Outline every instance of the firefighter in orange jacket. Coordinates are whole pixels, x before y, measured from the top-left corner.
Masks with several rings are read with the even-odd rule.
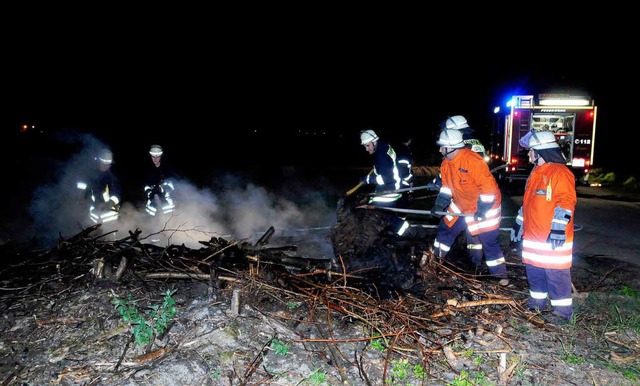
[[[441,218],[434,246],[436,255],[442,258],[447,254],[460,233],[466,231],[467,240],[482,246],[482,254],[470,254],[473,265],[480,267],[483,253],[490,274],[499,279],[501,285],[508,285],[505,260],[498,240],[501,215],[501,192],[484,159],[477,153],[466,147],[460,131],[445,128],[441,132],[437,143],[444,158],[440,167],[442,184],[431,213],[437,217],[442,217],[436,213],[446,210],[451,214]]]
[[[535,165],[527,181],[523,198],[523,205],[519,210],[515,225],[511,232],[511,240],[515,242],[522,241],[522,256],[530,289],[528,307],[532,310],[542,310],[546,308],[548,297],[554,315],[569,321],[572,317],[572,290],[570,269],[572,265],[572,253],[574,234],[573,218],[577,200],[574,174],[566,167],[566,161],[552,131],[532,132],[528,135],[529,161]]]

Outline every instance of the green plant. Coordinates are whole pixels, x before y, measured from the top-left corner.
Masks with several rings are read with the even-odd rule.
[[[628,306],[623,308],[616,304],[613,305],[612,319],[612,323],[615,327],[615,329],[620,330],[631,329],[637,332],[640,332],[640,314],[637,312],[639,311],[637,306],[635,307]]]
[[[585,362],[585,358],[578,355],[574,352],[574,348],[572,344],[571,344],[567,347],[564,342],[563,340],[560,340],[564,354],[564,360],[569,363],[574,364],[581,364]]]
[[[316,385],[320,385],[326,382],[326,373],[318,369],[315,369],[311,375],[309,376],[309,380],[312,384]]]
[[[481,371],[474,375],[473,379],[473,383],[474,385],[483,386],[490,386],[494,385],[494,383],[488,380],[487,375],[483,372],[485,371]]]
[[[630,192],[634,192],[640,190],[640,182],[633,176],[632,176],[628,178],[623,183],[623,188],[628,191]]]
[[[628,286],[622,286],[624,287],[620,290],[620,294],[625,296],[629,296],[638,299],[640,299],[640,291],[636,290],[632,288],[626,287]]]
[[[424,370],[423,366],[419,365],[415,365],[413,368],[413,372],[416,378],[420,379],[424,379],[427,375]]]
[[[520,323],[516,320],[513,320],[509,321],[510,326],[518,333],[520,334],[524,334],[530,332],[531,328],[531,325],[526,323]]]
[[[386,347],[385,346],[384,342],[381,338],[377,338],[371,341],[371,346],[376,350],[380,352],[384,351]]]
[[[469,373],[464,370],[462,370],[458,376],[451,382],[446,385],[450,386],[473,386]]]
[[[299,307],[299,303],[291,301],[287,303],[287,308],[290,312],[291,311]]]
[[[451,382],[446,385],[451,386],[474,386],[478,385],[485,386],[491,386],[495,385],[494,383],[489,381],[485,373],[481,371],[472,377],[468,372],[462,370],[458,376]]]
[[[394,378],[400,380],[404,380],[408,378],[409,374],[410,365],[407,359],[403,358],[398,360],[392,360],[392,368],[391,370]]]
[[[466,349],[460,353],[460,356],[469,358],[470,357],[474,354],[474,351],[471,349]]]
[[[271,342],[271,349],[272,349],[279,355],[286,356],[289,350],[289,347],[283,342],[277,339],[273,339]]]
[[[637,382],[640,378],[640,369],[638,368],[628,368],[630,369],[625,369],[622,371],[622,375],[626,377],[628,379],[632,381]]]
[[[136,344],[141,345],[149,343],[153,339],[154,335],[158,336],[164,332],[176,313],[175,302],[172,297],[176,290],[167,290],[164,294],[163,302],[159,305],[153,305],[148,307],[149,311],[145,313],[139,311],[137,302],[129,293],[126,299],[115,297],[111,300],[115,308],[122,318],[124,322],[130,324],[132,333]]]

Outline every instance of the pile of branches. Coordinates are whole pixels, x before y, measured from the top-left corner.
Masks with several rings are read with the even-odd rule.
[[[207,282],[215,296],[229,294],[229,288],[242,288],[246,293],[243,299],[257,299],[256,294],[280,299],[282,304],[306,304],[306,315],[297,319],[296,323],[305,322],[318,326],[319,319],[324,321],[323,339],[302,337],[295,340],[307,344],[323,344],[330,346],[339,366],[352,365],[360,368],[360,376],[369,384],[362,362],[364,357],[342,352],[342,347],[358,342],[368,346],[373,340],[382,339],[389,353],[384,372],[393,357],[406,356],[420,360],[429,367],[441,362],[432,359],[445,357],[450,368],[460,369],[467,365],[451,351],[451,341],[471,340],[486,352],[505,353],[512,349],[502,334],[501,322],[507,318],[543,324],[522,307],[523,300],[513,296],[509,289],[467,274],[423,251],[414,257],[417,269],[411,281],[411,291],[396,290],[392,297],[381,296],[371,274],[375,267],[349,271],[349,265],[339,257],[331,259],[306,259],[296,255],[296,246],[267,247],[269,239],[274,232],[272,227],[253,245],[244,240],[232,241],[216,237],[201,242],[202,248],[193,249],[180,245],[159,246],[139,239],[140,231],[132,231],[123,239],[108,241],[110,234],[92,235],[100,226],[93,226],[66,240],[60,240],[53,249],[15,253],[11,262],[0,271],[3,289],[3,305],[9,305],[8,297],[36,295],[61,286],[83,285],[109,282],[113,285],[172,280]],[[331,334],[339,328],[331,324],[346,319],[362,323],[367,333],[362,336],[339,339]],[[501,378],[508,376],[510,370],[502,366]]]

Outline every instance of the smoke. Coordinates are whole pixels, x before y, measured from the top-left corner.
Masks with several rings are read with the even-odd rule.
[[[126,201],[126,197],[136,196],[123,194],[125,198],[121,204],[118,220],[102,225],[97,234],[103,234],[111,240],[122,239],[134,232],[139,232],[138,238],[144,242],[154,242],[159,246],[183,244],[190,248],[203,247],[201,241],[208,241],[215,236],[233,240],[255,241],[272,226],[280,236],[297,234],[306,228],[329,228],[335,221],[335,205],[330,203],[331,191],[324,192],[316,187],[289,183],[279,192],[250,180],[239,174],[214,175],[207,187],[199,187],[185,178],[174,180],[175,189],[173,193],[176,209],[172,214],[153,217],[147,214],[144,208],[145,202]],[[30,206],[30,212],[33,222],[31,237],[41,246],[53,246],[58,240],[72,237],[93,224],[89,219],[88,210],[82,199],[82,191],[75,187],[79,177],[94,171],[94,157],[100,149],[110,148],[91,136],[78,136],[83,149],[65,161],[52,176],[52,181],[37,187],[34,191]],[[142,192],[143,186],[122,187],[124,191]],[[114,160],[118,163],[118,154],[114,153]]]

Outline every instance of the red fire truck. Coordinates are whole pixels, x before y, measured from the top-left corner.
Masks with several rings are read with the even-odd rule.
[[[507,104],[507,113],[496,117],[496,122],[492,136],[490,162],[498,180],[511,182],[526,179],[532,167],[528,160],[527,149],[520,143],[520,139],[531,130],[540,131],[552,131],[567,161],[567,165],[576,175],[577,183],[587,184],[589,169],[593,166],[594,158],[597,108],[592,98],[579,95],[559,94],[539,94],[537,98],[532,95],[514,95]]]

